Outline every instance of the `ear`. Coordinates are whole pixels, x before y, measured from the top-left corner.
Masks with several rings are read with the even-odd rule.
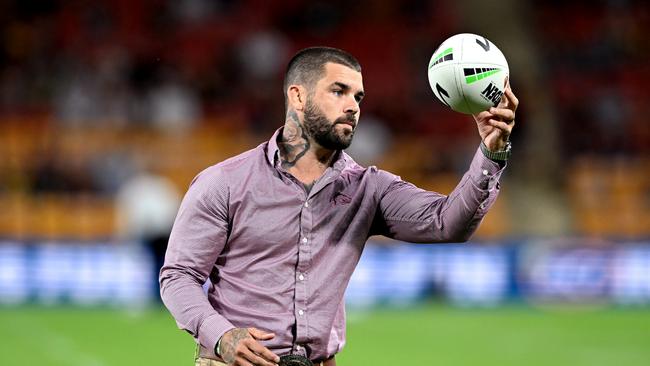
[[[292,84],[288,88],[287,92],[288,102],[288,106],[293,109],[299,111],[303,111],[306,104],[307,90],[301,85]]]

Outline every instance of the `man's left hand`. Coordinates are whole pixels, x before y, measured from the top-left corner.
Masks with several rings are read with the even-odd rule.
[[[515,123],[515,113],[518,106],[519,102],[510,87],[509,80],[507,79],[504,93],[499,104],[495,107],[491,107],[489,110],[481,112],[473,116],[476,122],[482,140],[489,150],[493,152],[502,151],[505,147]]]

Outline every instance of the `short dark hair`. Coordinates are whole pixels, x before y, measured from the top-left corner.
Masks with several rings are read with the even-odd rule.
[[[325,70],[325,64],[329,62],[344,65],[361,73],[361,67],[357,59],[347,52],[340,49],[329,47],[324,47],[312,47],[303,49],[297,52],[288,63],[284,81],[284,86],[285,106],[288,105],[287,90],[289,85],[296,84],[305,86],[310,89],[317,81],[321,79]]]

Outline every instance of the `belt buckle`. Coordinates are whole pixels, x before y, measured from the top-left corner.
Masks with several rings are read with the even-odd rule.
[[[314,366],[312,362],[307,358],[303,356],[297,355],[284,355],[286,356],[281,356],[280,359],[279,366]]]

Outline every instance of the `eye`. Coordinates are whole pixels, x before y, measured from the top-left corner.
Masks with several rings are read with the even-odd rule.
[[[341,90],[333,90],[332,92],[337,96],[341,96],[343,95],[343,91]]]

